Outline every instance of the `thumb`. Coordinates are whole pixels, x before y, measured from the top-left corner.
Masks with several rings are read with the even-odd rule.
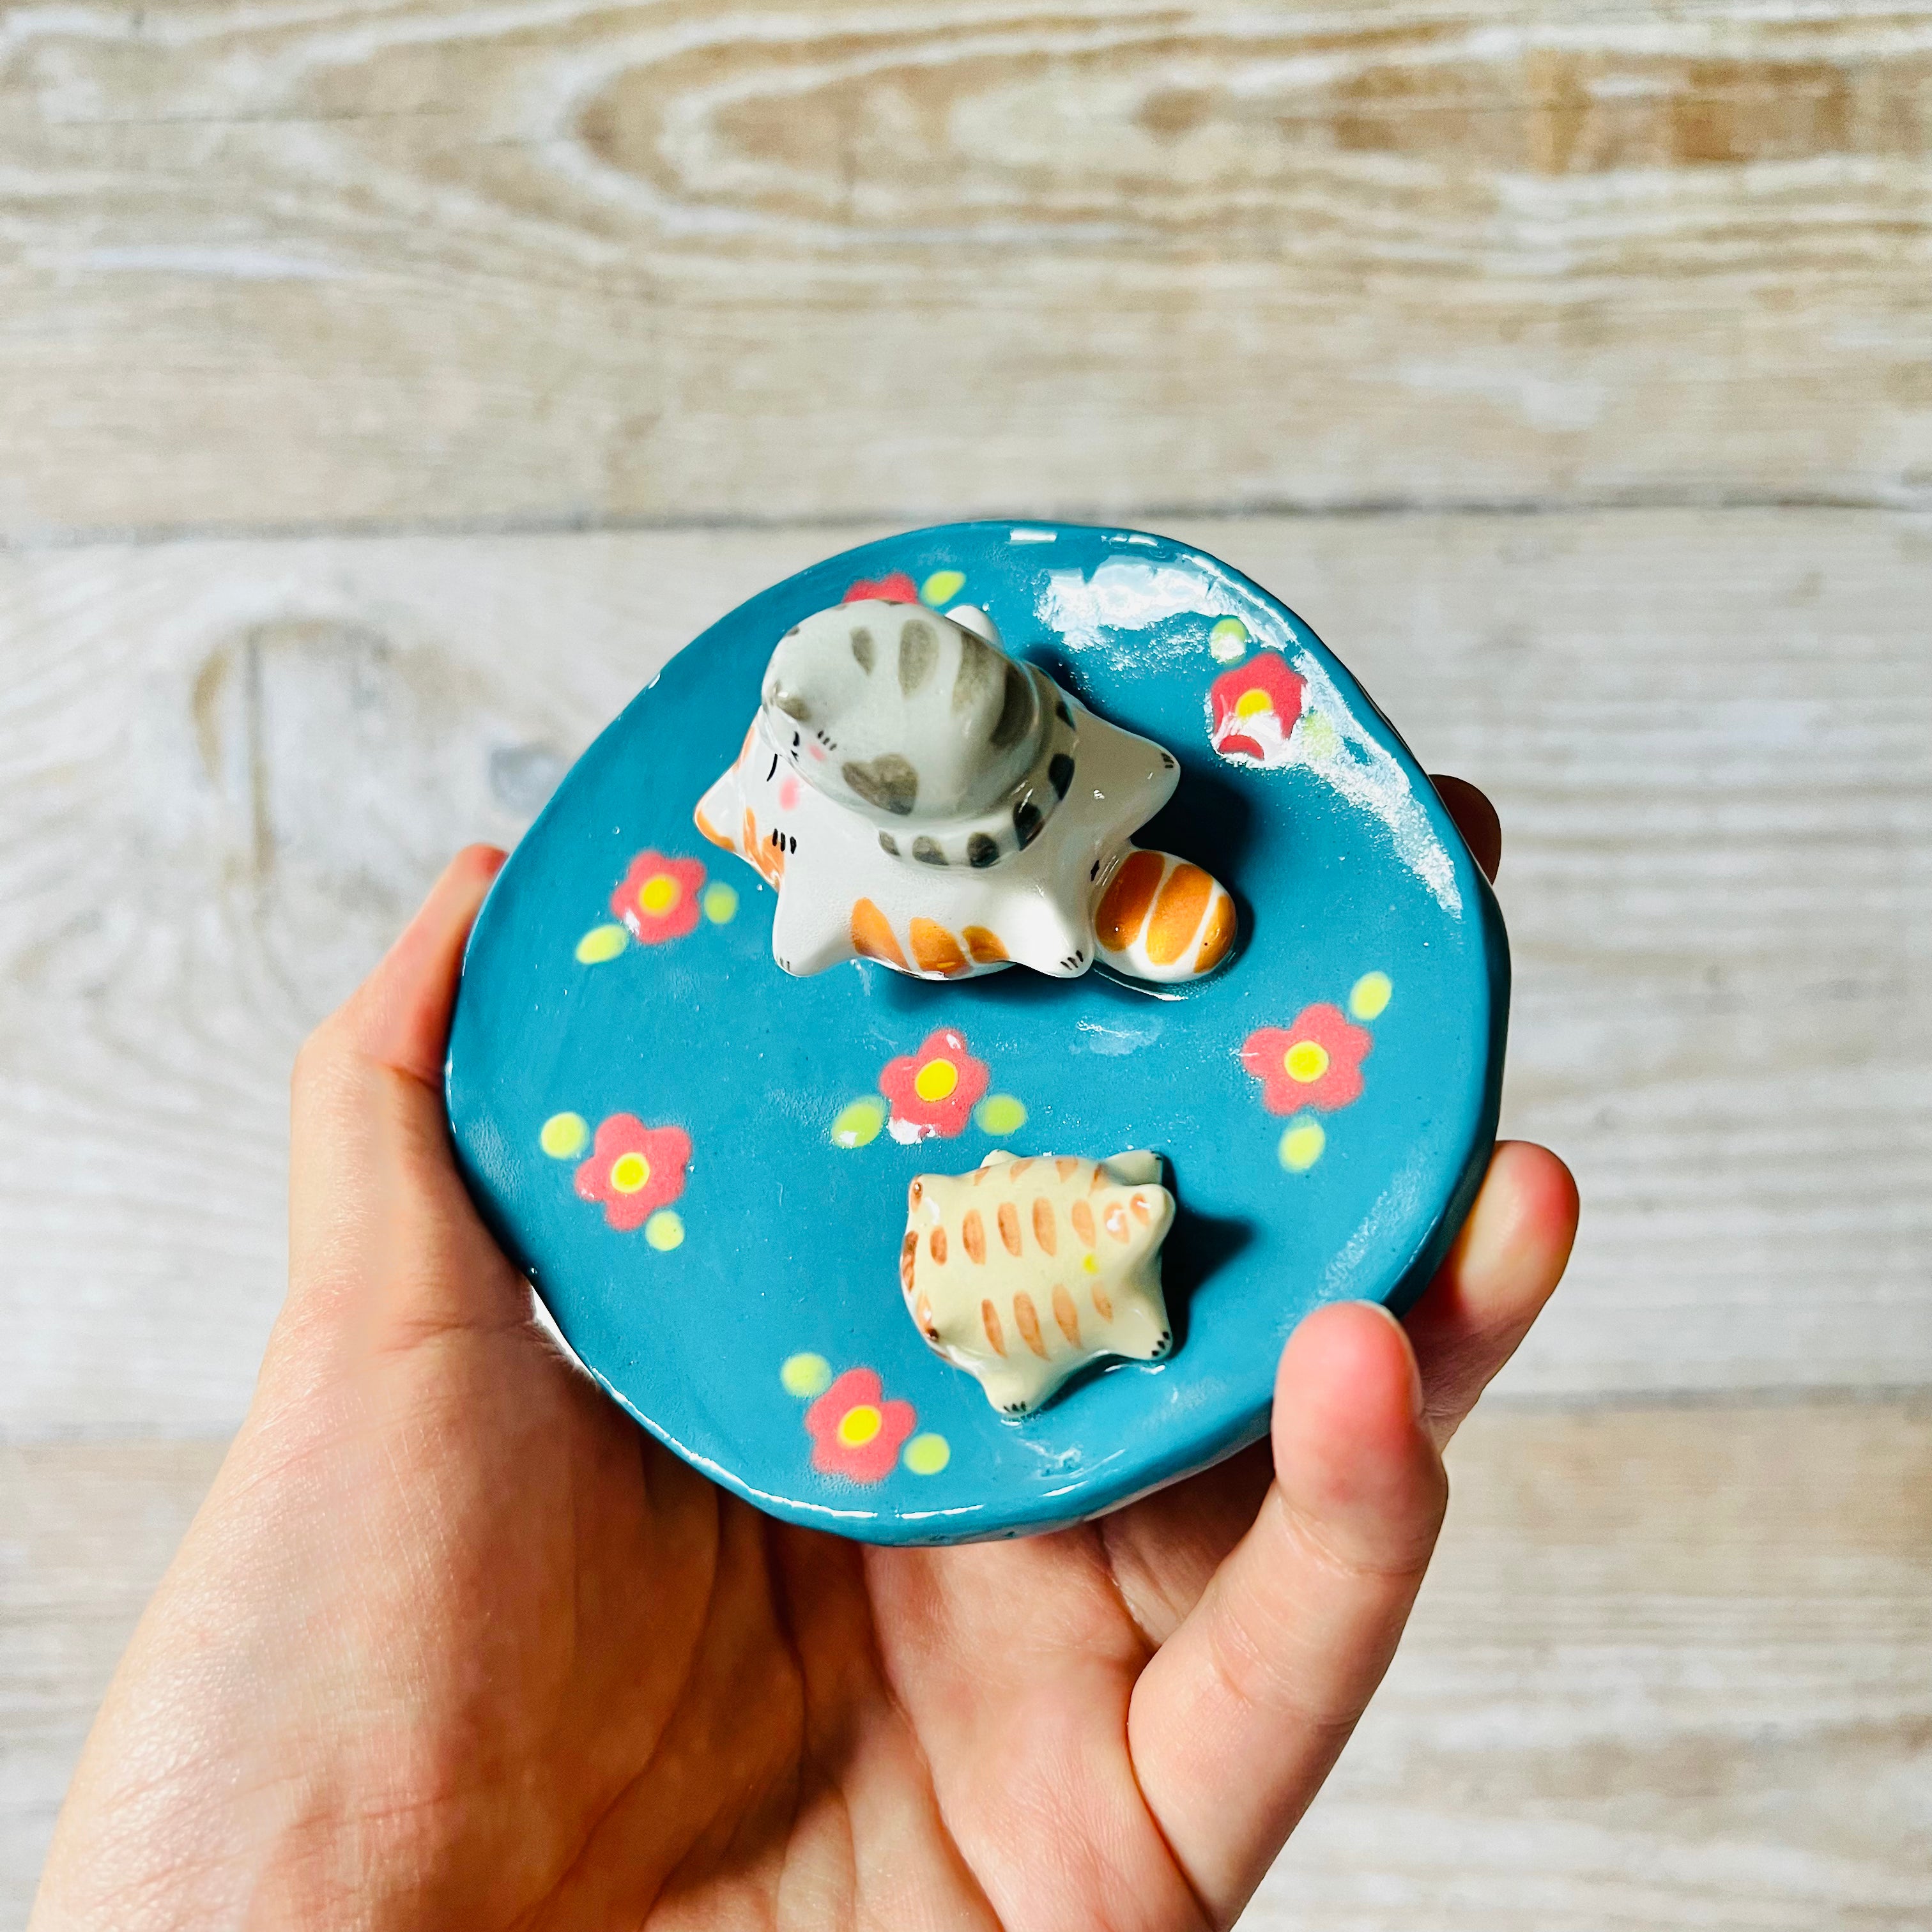
[[[1447,1500],[1444,1470],[1424,1427],[1418,1370],[1403,1330],[1379,1306],[1341,1303],[1310,1314],[1288,1342],[1278,1374],[1272,1426],[1276,1477],[1252,1526],[1138,1680],[1130,1708],[1130,1741],[1142,1790],[1182,1869],[1216,1922],[1231,1923],[1325,1776],[1388,1665],[1430,1556]]]
[[[454,1327],[503,1325],[528,1319],[528,1294],[478,1219],[454,1166],[443,1110],[442,1071],[464,947],[481,904],[506,855],[490,846],[469,847],[451,862],[408,927],[357,992],[310,1036],[298,1054],[292,1084],[290,1297],[277,1339],[315,1328],[386,1348]]]

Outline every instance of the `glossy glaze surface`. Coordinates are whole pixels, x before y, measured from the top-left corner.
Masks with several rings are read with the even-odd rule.
[[[1077,1520],[1218,1459],[1264,1429],[1275,1356],[1294,1322],[1320,1300],[1358,1295],[1402,1306],[1420,1289],[1460,1220],[1492,1139],[1507,1000],[1508,951],[1492,898],[1424,776],[1346,670],[1282,604],[1211,557],[1139,532],[982,523],[896,536],[819,564],[741,605],[680,654],[580,759],[500,876],[472,938],[451,1047],[450,1114],[466,1177],[590,1370],[656,1433],[718,1480],[780,1515],[882,1541],[914,1542],[1010,1534]],[[794,622],[866,587],[985,608],[1007,644],[1104,718],[1172,748],[1181,783],[1142,838],[1213,869],[1241,908],[1241,952],[1226,971],[1166,996],[1092,972],[1066,982],[1011,971],[967,982],[920,982],[864,960],[801,981],[772,962],[770,888],[697,837],[692,805],[739,748],[774,641]],[[1091,1370],[1024,1420],[1003,1420],[968,1376],[930,1350],[905,1313],[896,1267],[912,1177],[972,1168],[992,1149],[1100,1157],[1126,1146],[1155,1149],[1179,1205],[1162,1269],[1176,1346],[1164,1359]]]

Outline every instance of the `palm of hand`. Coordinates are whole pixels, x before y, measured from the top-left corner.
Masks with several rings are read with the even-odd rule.
[[[439,1344],[441,1360],[392,1363],[395,1412],[368,1468],[412,1444],[406,1509],[356,1532],[371,1539],[352,1572],[395,1580],[380,1598],[326,1606],[327,1619],[351,1618],[398,1688],[351,1756],[388,1767],[398,1781],[374,1802],[364,1851],[395,1876],[400,1922],[480,1928],[941,1922],[964,1925],[1194,1924],[1207,1918],[1138,1789],[1129,1745],[1129,1701],[1176,1600],[1197,1594],[1216,1558],[1252,1519],[1268,1471],[1251,1456],[1099,1530],[956,1552],[873,1551],[764,1519],[648,1442],[527,1329]],[[406,1560],[428,1515],[437,1528],[438,1561]],[[478,1393],[451,1413],[446,1438],[434,1419],[465,1382]],[[484,1392],[512,1428],[471,1424]],[[1190,1538],[1167,1533],[1180,1517],[1198,1518]]]
[[[766,1520],[649,1442],[560,1356],[531,1319],[527,1291],[478,1223],[450,1163],[435,1088],[459,950],[488,868],[466,854],[370,986],[306,1049],[297,1084],[290,1289],[249,1420],[119,1672],[71,1793],[39,1901],[36,1924],[309,1924],[538,1928],[742,1925],[1184,1926],[1230,1921],[1318,1785],[1385,1666],[1431,1549],[1444,1498],[1438,1447],[1526,1328],[1560,1272],[1575,1214],[1567,1174],[1539,1149],[1504,1150],[1451,1262],[1409,1322],[1417,1353],[1379,1311],[1342,1306],[1304,1323],[1284,1358],[1270,1444],[1083,1529],[1024,1542],[928,1552],[869,1550]]]

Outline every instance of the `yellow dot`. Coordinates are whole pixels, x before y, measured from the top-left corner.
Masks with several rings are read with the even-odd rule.
[[[965,579],[963,573],[956,569],[942,569],[932,573],[926,580],[920,592],[923,602],[934,606],[941,605],[955,598],[963,586]]]
[[[1227,616],[1218,621],[1211,628],[1208,638],[1210,653],[1219,662],[1237,662],[1245,654],[1250,634],[1240,619]]]
[[[575,949],[575,957],[580,963],[592,964],[604,963],[618,956],[628,944],[628,935],[624,928],[616,924],[604,924],[592,928],[580,939]]]
[[[638,893],[638,902],[645,914],[654,917],[662,916],[676,905],[682,893],[678,881],[668,874],[660,873],[647,879]]]
[[[996,1137],[1012,1134],[1024,1126],[1028,1117],[1026,1108],[1016,1096],[1004,1094],[990,1096],[980,1105],[974,1118],[982,1130]]]
[[[920,1475],[934,1475],[945,1468],[950,1460],[950,1446],[944,1436],[932,1432],[916,1436],[908,1444],[902,1456],[906,1468]]]
[[[1319,1124],[1311,1120],[1300,1120],[1291,1124],[1283,1133],[1280,1144],[1280,1159],[1283,1167],[1292,1172],[1305,1172],[1319,1159],[1325,1147],[1325,1132]]]
[[[830,1365],[822,1355],[809,1352],[795,1354],[787,1359],[781,1367],[780,1378],[784,1388],[793,1396],[802,1399],[817,1396],[829,1386],[832,1378]]]
[[[836,1432],[842,1444],[856,1448],[871,1442],[878,1435],[883,1426],[883,1416],[878,1407],[870,1404],[859,1404],[846,1412],[838,1423]]]
[[[1082,1265],[1086,1272],[1097,1273],[1099,1264],[1096,1256],[1090,1251],[1083,1256]]]
[[[640,1190],[648,1181],[651,1172],[649,1162],[641,1154],[633,1151],[623,1154],[613,1163],[609,1175],[610,1184],[618,1192],[628,1194]]]
[[[647,1242],[656,1250],[668,1252],[679,1246],[685,1238],[685,1228],[681,1217],[674,1211],[665,1208],[653,1214],[647,1220],[644,1231]]]
[[[1326,1050],[1316,1041],[1304,1040],[1294,1042],[1284,1054],[1284,1068],[1292,1079],[1306,1084],[1318,1079],[1328,1070],[1330,1058]]]
[[[544,1154],[554,1159],[568,1159],[580,1152],[589,1136],[588,1124],[580,1115],[566,1111],[552,1116],[542,1124],[538,1140]]]
[[[958,1072],[952,1063],[943,1059],[934,1059],[920,1068],[914,1078],[914,1090],[920,1099],[934,1103],[947,1098],[955,1090],[958,1084]]]
[[[883,1126],[886,1116],[884,1108],[878,1100],[868,1097],[854,1101],[842,1110],[832,1125],[830,1138],[835,1145],[852,1149],[866,1145],[875,1138]]]
[[[1264,688],[1254,688],[1244,692],[1237,701],[1234,708],[1234,716],[1241,718],[1249,717],[1274,710],[1274,699]]]
[[[1360,976],[1352,989],[1348,1002],[1352,1016],[1364,1022],[1371,1022],[1380,1016],[1389,1004],[1393,985],[1388,974],[1376,970]]]
[[[704,892],[702,904],[706,916],[714,924],[730,923],[738,909],[739,896],[735,888],[721,880],[711,884]]]

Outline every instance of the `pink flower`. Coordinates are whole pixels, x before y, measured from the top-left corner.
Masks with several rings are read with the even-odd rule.
[[[891,1103],[890,1128],[896,1139],[910,1142],[934,1136],[954,1137],[963,1132],[974,1106],[986,1091],[989,1078],[988,1066],[970,1054],[964,1035],[952,1029],[940,1028],[931,1034],[914,1054],[897,1057],[887,1063],[880,1077],[880,1088]]]
[[[1370,1030],[1352,1023],[1334,1005],[1324,1003],[1307,1006],[1288,1028],[1265,1028],[1252,1033],[1244,1043],[1240,1054],[1246,1071],[1263,1084],[1263,1105],[1270,1114],[1288,1114],[1305,1107],[1331,1113],[1358,1099],[1364,1087],[1360,1066],[1372,1043]]]
[[[1306,683],[1276,651],[1264,650],[1246,662],[1222,673],[1209,688],[1210,736],[1215,748],[1220,754],[1265,764],[1281,762],[1289,736],[1303,710]]]
[[[681,1196],[692,1147],[686,1130],[674,1125],[649,1129],[634,1114],[620,1112],[607,1118],[597,1129],[592,1154],[575,1171],[575,1189],[580,1198],[602,1204],[608,1226],[626,1232],[640,1226],[658,1209]]]
[[[614,892],[610,902],[611,914],[626,926],[640,944],[656,944],[681,937],[694,928],[699,915],[698,894],[706,872],[702,861],[668,857],[648,849],[634,857],[625,878]]]
[[[861,580],[854,582],[842,599],[842,603],[875,600],[915,604],[920,601],[918,590],[908,574],[902,572],[894,572],[877,582]]]
[[[884,1400],[880,1377],[871,1369],[860,1367],[845,1371],[809,1406],[804,1416],[805,1426],[813,1439],[812,1464],[819,1472],[861,1483],[876,1483],[892,1472],[902,1446],[916,1426],[916,1412],[910,1402]]]

